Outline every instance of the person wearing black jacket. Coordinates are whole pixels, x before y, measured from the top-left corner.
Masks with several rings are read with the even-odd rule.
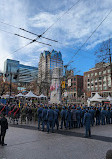
[[[8,128],[8,123],[6,118],[5,117],[5,113],[3,113],[3,115],[1,119],[0,120],[1,129],[0,138],[0,144],[3,146],[8,145],[4,143],[4,139],[5,137],[6,131]]]

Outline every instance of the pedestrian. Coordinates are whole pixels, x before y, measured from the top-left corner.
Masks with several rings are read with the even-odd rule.
[[[38,117],[38,131],[40,129],[40,125],[42,121],[42,117],[43,105],[41,104],[37,111]]]
[[[8,123],[6,118],[5,117],[5,112],[4,114],[3,112],[2,117],[0,120],[1,129],[0,138],[0,144],[3,146],[8,145],[4,143],[4,139],[5,137],[6,131],[8,128]]]
[[[49,108],[47,112],[47,130],[48,134],[51,126],[52,129],[52,134],[54,131],[54,112],[51,108],[53,107],[51,106],[49,106]]]
[[[66,110],[65,106],[63,106],[61,112],[61,128],[60,129],[64,128],[63,127],[63,123],[65,128],[66,128],[66,118],[65,120],[66,114]]]
[[[72,111],[71,109],[72,117],[72,128],[76,128],[76,110],[74,106],[72,106]]]
[[[110,111],[110,107],[107,108],[106,119],[106,123],[109,124],[110,124],[110,119],[111,115]]]
[[[97,107],[96,114],[96,125],[100,125],[100,120],[101,112],[99,108],[100,107]]]
[[[68,106],[68,110],[66,112],[66,130],[69,126],[69,129],[71,129],[71,122],[72,114],[70,108],[70,106]]]
[[[86,112],[84,116],[84,120],[85,130],[85,137],[91,137],[91,118],[92,118],[90,113],[89,113],[87,109]]]
[[[105,106],[101,112],[101,124],[104,125],[105,125],[105,119],[106,115],[106,111],[105,108],[106,110]]]
[[[80,123],[81,125],[80,121],[81,123],[81,114],[80,107],[77,107],[76,114],[77,124],[77,128],[80,128]]]
[[[45,104],[45,107],[42,111],[42,131],[44,131],[45,124],[46,126],[47,124],[47,114],[48,108]]]
[[[106,159],[112,159],[112,150],[108,150],[106,154]]]

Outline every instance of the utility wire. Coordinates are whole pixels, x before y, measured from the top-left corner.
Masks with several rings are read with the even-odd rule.
[[[1,21],[0,22],[0,23],[10,26],[14,28],[16,28],[26,32],[34,35],[38,37],[39,38],[43,38],[54,42],[58,42],[59,41],[55,40],[45,37],[42,36],[34,33],[23,28],[20,28],[8,23]]]
[[[46,43],[40,42],[34,39],[31,39],[21,35],[12,33],[8,31],[6,31],[2,29],[0,29],[2,31],[13,35],[18,36],[22,38],[24,38],[28,40],[32,40],[30,41],[35,42],[46,45],[51,46],[51,45]]]
[[[37,41],[36,39],[32,39],[22,36],[18,34],[14,34],[14,35],[27,39],[32,41],[33,42],[37,42],[45,45],[52,46],[49,44]]]
[[[27,46],[33,43],[34,42],[31,42],[27,44],[18,49],[11,53],[9,54],[13,54],[19,51],[20,50],[21,50]],[[0,59],[1,60],[2,60],[8,56],[4,56],[4,57]]]
[[[54,23],[56,23],[67,13],[76,5],[82,0],[79,0],[74,4],[66,11],[55,21],[57,22],[55,22],[50,26],[40,35],[38,35],[34,33],[29,31],[22,28],[17,27],[11,24],[5,23],[7,22],[0,21],[0,23],[2,23],[6,25],[9,25],[10,26],[24,31],[37,36],[37,38],[33,40],[36,40],[41,37],[42,38],[56,42],[59,42],[57,40],[53,40],[49,38],[43,37],[43,35],[51,28],[56,24]],[[60,41],[60,43],[61,43],[61,42]]]
[[[112,8],[110,11],[103,19],[95,29],[91,34],[81,46],[73,56],[71,59],[73,59],[69,61],[67,65],[68,65],[73,62],[74,55],[75,56],[76,56],[82,48],[88,41],[93,35],[102,24],[107,18],[111,13],[112,12]]]
[[[82,0],[79,0],[74,4],[66,11],[58,18],[55,22],[44,31],[41,35],[42,36],[50,29],[56,24],[54,23],[56,23],[67,13],[76,5]]]
[[[25,29],[21,28],[19,28],[19,29],[29,33],[35,35],[39,38],[43,38],[54,42],[58,42],[59,41],[55,40],[48,38],[41,36],[43,35],[38,35]]]

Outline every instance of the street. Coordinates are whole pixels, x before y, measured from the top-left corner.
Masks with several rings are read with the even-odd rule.
[[[43,132],[36,130],[36,127],[34,127],[34,131],[32,126],[30,130],[30,128],[26,126],[27,127],[21,128],[24,126],[9,126],[9,128],[6,135],[5,142],[6,144],[7,142],[7,146],[2,147],[1,145],[0,148],[0,159],[91,159],[104,159],[107,151],[108,150],[112,148],[112,125],[98,126],[93,127],[92,130],[92,136],[90,139],[86,138],[84,138],[84,130],[82,127],[81,129],[63,130],[55,131],[55,133],[51,133]]]

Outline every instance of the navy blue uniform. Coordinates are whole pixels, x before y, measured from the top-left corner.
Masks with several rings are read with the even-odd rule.
[[[42,110],[42,131],[44,131],[45,124],[46,126],[47,124],[47,112],[48,110],[46,106],[45,109]]]
[[[85,137],[91,136],[91,114],[87,112],[86,112],[84,116],[84,120],[85,130]]]
[[[47,112],[47,132],[49,132],[51,126],[52,129],[52,132],[54,132],[54,111],[51,109],[50,108]]]
[[[70,130],[71,126],[71,120],[72,114],[70,109],[69,108],[66,112],[66,130],[68,127],[68,125]]]
[[[40,109],[39,107],[37,111],[38,115],[38,129],[40,129],[40,124],[42,121],[42,114],[43,108],[41,106]]]
[[[61,111],[61,130],[63,127],[63,122],[66,129],[66,110],[63,106],[63,109]]]

